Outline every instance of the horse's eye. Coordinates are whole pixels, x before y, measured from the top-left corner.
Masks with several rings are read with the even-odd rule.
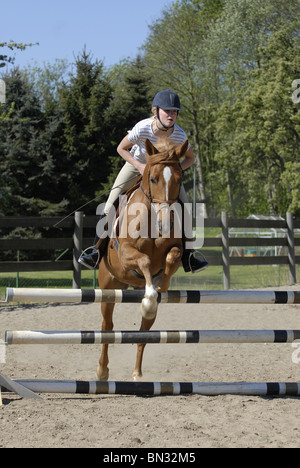
[[[155,184],[156,182],[155,178],[153,177],[152,176],[150,180],[151,182],[151,183]]]

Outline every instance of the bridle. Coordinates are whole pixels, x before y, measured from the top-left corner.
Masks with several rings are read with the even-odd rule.
[[[154,203],[162,203],[171,205],[172,204],[178,201],[179,197],[179,196],[175,199],[165,200],[161,200],[153,197],[151,191],[151,175],[150,170],[152,165],[159,164],[165,165],[166,166],[171,165],[175,165],[176,164],[180,166],[180,164],[178,160],[171,160],[170,158],[170,160],[155,162],[151,164],[149,162],[148,181],[149,192],[148,195],[145,191],[141,181],[140,187],[142,191],[151,204]],[[181,170],[182,174],[183,174],[182,168]],[[181,184],[182,186],[182,181]]]

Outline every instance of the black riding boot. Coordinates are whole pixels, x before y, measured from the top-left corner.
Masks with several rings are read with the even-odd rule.
[[[85,266],[87,269],[93,270],[97,268],[106,251],[108,245],[109,239],[108,235],[103,239],[101,241],[97,234],[96,234],[93,245],[85,250],[79,257],[78,262]],[[100,220],[107,216],[105,215],[101,215]]]
[[[182,265],[184,269],[185,272],[189,272],[196,273],[201,271],[207,268],[208,266],[208,262],[204,259],[205,260],[200,260],[195,257],[193,252],[189,249],[185,249],[183,253],[182,260]]]

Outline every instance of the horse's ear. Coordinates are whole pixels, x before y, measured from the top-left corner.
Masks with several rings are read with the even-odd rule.
[[[151,140],[147,139],[145,141],[145,145],[146,151],[149,156],[151,156],[155,154],[158,154],[159,152],[150,141]]]
[[[179,160],[182,156],[183,157],[187,150],[189,145],[189,141],[187,139],[182,145],[176,148],[176,154]]]

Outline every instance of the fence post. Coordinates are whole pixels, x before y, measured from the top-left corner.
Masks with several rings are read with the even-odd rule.
[[[83,212],[75,212],[74,221],[75,221],[74,232],[74,238],[73,261],[73,289],[81,289],[81,266],[79,262],[78,264],[78,259],[82,251],[83,239]]]
[[[229,243],[229,239],[228,218],[228,214],[227,212],[223,212],[221,213],[222,235],[222,253],[223,275],[223,286],[224,290],[226,290],[230,289],[230,266]]]
[[[297,282],[296,279],[296,265],[295,246],[294,225],[293,213],[288,212],[286,215],[287,229],[288,251],[289,270],[290,282],[291,284],[295,284]]]

